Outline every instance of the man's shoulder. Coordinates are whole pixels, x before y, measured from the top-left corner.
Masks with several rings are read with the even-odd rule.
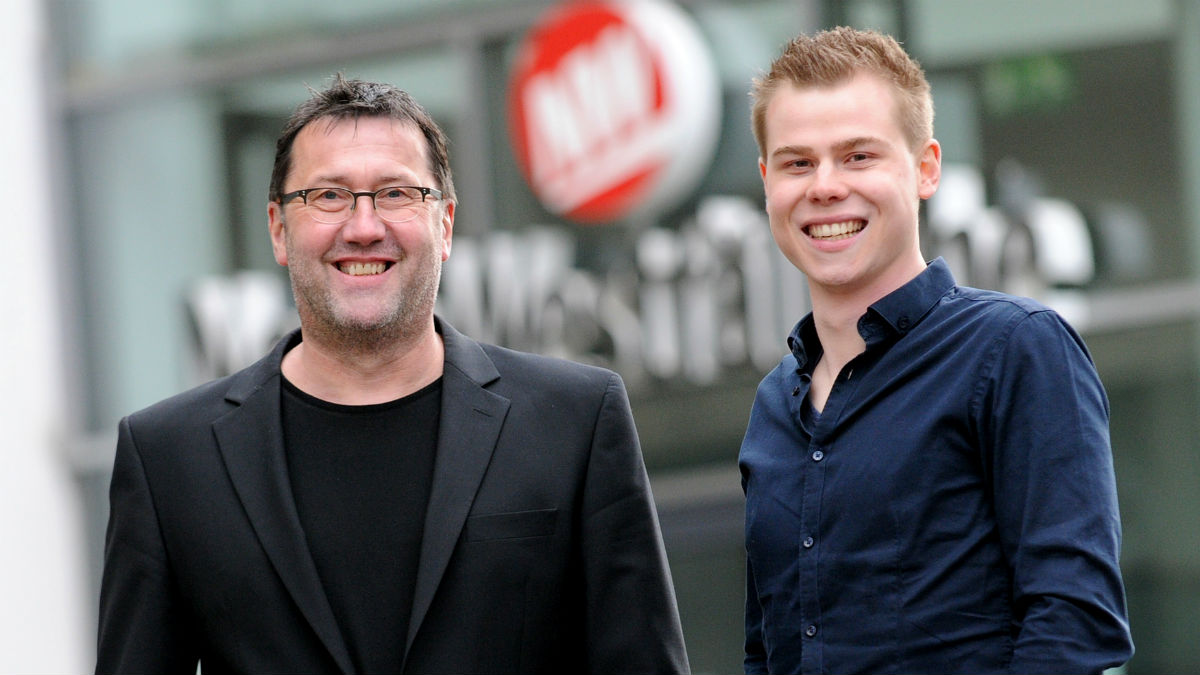
[[[129,414],[128,418],[132,424],[144,425],[151,424],[182,424],[190,420],[211,419],[212,415],[225,408],[225,398],[228,391],[230,380],[236,375],[232,375],[202,384],[163,399]]]
[[[491,360],[503,378],[512,378],[534,380],[545,383],[549,386],[561,386],[567,388],[583,383],[604,383],[620,377],[612,370],[601,366],[583,363],[560,357],[528,352],[488,343],[478,343]]]
[[[229,410],[231,406],[229,399],[239,391],[251,391],[263,384],[270,372],[267,361],[271,358],[269,354],[261,360],[237,372],[197,385],[133,412],[128,416],[130,420],[142,423],[166,422],[180,424],[190,421],[206,422]]]
[[[1004,292],[966,287],[956,287],[949,297],[949,302],[943,303],[943,320],[932,322],[938,331],[943,332],[953,327],[965,329],[964,335],[973,334],[979,337],[989,336],[999,342],[1027,350],[1046,349],[1051,342],[1074,343],[1086,352],[1086,347],[1078,332],[1058,311],[1036,299]]]
[[[1040,301],[1033,298],[1000,291],[982,289],[965,286],[956,286],[944,299],[942,306],[943,310],[958,315],[962,318],[978,321],[984,321],[997,325],[1014,325],[1029,317],[1042,314],[1058,318],[1057,312]]]
[[[984,289],[967,286],[955,286],[950,295],[955,298],[976,303],[982,306],[993,305],[1010,311],[1031,313],[1050,309],[1045,304],[1033,298],[1002,291]]]
[[[444,337],[446,348],[445,358],[447,366],[460,370],[476,381],[483,382],[497,376],[508,385],[526,382],[542,387],[555,388],[566,388],[588,382],[601,383],[621,380],[614,371],[600,366],[587,364],[556,356],[529,352],[478,340],[459,332],[449,323],[440,317],[435,317],[439,331]]]

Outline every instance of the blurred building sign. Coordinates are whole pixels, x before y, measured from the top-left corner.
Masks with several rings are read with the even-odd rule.
[[[510,75],[508,98],[510,135],[517,161],[533,192],[549,212],[580,223],[601,223],[653,214],[673,206],[693,189],[709,165],[719,136],[720,96],[716,67],[710,52],[693,20],[678,7],[663,0],[588,1],[563,3],[551,9],[529,31],[521,44]]]
[[[710,197],[702,201],[693,217],[679,229],[651,228],[641,231],[630,254],[637,264],[617,270],[590,270],[575,266],[576,240],[559,227],[531,227],[518,232],[495,232],[482,239],[455,242],[454,261],[444,268],[438,312],[467,334],[513,347],[607,366],[619,370],[633,388],[650,379],[712,384],[726,368],[751,366],[763,371],[775,365],[784,349],[783,342],[792,325],[809,309],[805,278],[778,252],[761,208],[742,197]]]

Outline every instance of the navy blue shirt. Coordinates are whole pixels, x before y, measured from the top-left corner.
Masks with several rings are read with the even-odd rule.
[[[1056,313],[1029,299],[959,286],[940,258],[915,279],[872,305],[857,326],[867,348],[840,372],[820,415],[807,402],[812,370],[823,352],[809,314],[787,339],[792,352],[759,385],[739,459],[746,504],[747,597],[745,671],[780,673],[1095,672],[1123,663],[1133,654],[1118,559],[1121,533],[1108,429],[1108,402],[1084,342]]]

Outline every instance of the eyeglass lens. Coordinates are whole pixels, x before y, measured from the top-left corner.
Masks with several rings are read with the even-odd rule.
[[[423,201],[423,194],[419,189],[404,187],[388,187],[380,190],[373,195],[374,208],[381,219],[391,222],[405,222],[416,217]],[[305,202],[312,207],[312,217],[317,221],[327,223],[340,223],[348,219],[357,205],[357,197],[349,190],[342,188],[324,188],[307,193]]]

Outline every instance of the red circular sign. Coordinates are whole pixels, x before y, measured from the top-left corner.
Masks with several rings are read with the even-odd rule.
[[[550,11],[529,31],[518,53],[509,86],[509,118],[511,139],[518,164],[533,191],[548,210],[581,223],[607,222],[662,208],[695,185],[715,146],[719,116],[719,93],[710,54],[688,17],[672,4],[643,0],[634,2],[568,2]]]

